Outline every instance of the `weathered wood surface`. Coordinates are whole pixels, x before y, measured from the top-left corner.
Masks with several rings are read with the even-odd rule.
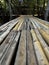
[[[26,65],[26,30],[23,30],[21,34],[21,36],[19,44],[18,50],[15,62],[15,65]]]
[[[26,42],[27,46],[27,64],[30,65],[37,65],[37,61],[36,60],[34,48],[33,44],[33,40],[32,40],[30,31],[27,31],[27,44]]]
[[[20,16],[20,17],[11,21],[9,22],[11,23],[7,23],[0,27],[0,65],[49,65],[49,23],[40,19],[36,18],[31,16],[32,17],[28,16],[24,15],[25,16]]]

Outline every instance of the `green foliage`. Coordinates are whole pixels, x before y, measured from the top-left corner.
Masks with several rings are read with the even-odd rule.
[[[40,11],[40,9],[41,7],[44,11],[45,9],[45,2],[46,4],[48,0],[23,0],[23,1],[22,5],[20,5],[21,7],[23,5],[24,7],[26,5],[27,6],[31,9],[29,10],[32,10],[33,13],[36,13]],[[0,0],[0,8],[2,8],[5,14],[8,14],[9,10],[9,1],[7,0]],[[9,0],[11,1],[10,5],[13,12],[13,13],[18,9],[15,7],[19,6],[19,2],[19,0]]]

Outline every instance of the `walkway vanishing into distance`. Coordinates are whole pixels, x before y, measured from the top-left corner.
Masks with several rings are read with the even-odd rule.
[[[1,26],[0,27],[0,65],[49,65],[49,22],[47,22],[38,18],[37,18],[30,16],[24,15],[26,16],[21,16],[13,20],[12,20],[9,22]]]

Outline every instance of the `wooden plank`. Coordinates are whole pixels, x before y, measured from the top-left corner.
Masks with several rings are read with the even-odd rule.
[[[28,58],[27,56],[28,65],[37,65],[35,54],[32,41],[31,36],[29,31],[27,31],[27,54]]]
[[[13,55],[17,46],[19,37],[20,36],[20,32],[18,32],[18,33],[14,40],[13,39],[13,44],[11,39],[12,46],[8,47],[10,48],[8,49],[6,54],[3,59],[2,62],[0,62],[1,65],[10,65]]]
[[[44,51],[43,51],[48,59],[49,61],[49,47],[44,40],[38,30],[35,30],[35,31],[37,35],[38,40],[39,40],[42,47]]]
[[[32,29],[31,31],[33,38],[33,42],[34,46],[37,59],[39,65],[49,65],[49,63],[41,47],[40,43],[37,38],[35,33]]]
[[[40,24],[40,21],[35,20],[38,25],[48,34],[49,34],[49,29],[45,24],[44,26],[41,22]]]
[[[7,52],[6,52],[13,43],[12,44],[11,41],[13,42],[13,40],[14,40],[16,36],[16,32],[14,31],[12,32],[11,32],[2,44],[0,48],[0,62],[2,62],[2,61],[5,56]]]
[[[8,28],[0,37],[0,45],[1,43],[8,34],[16,24],[18,22],[13,22]]]
[[[37,21],[47,26],[48,28],[49,26],[49,22],[47,21],[41,20],[43,19],[36,18],[34,19],[39,20]]]
[[[34,22],[32,22],[34,26],[35,29],[37,27],[43,38],[44,38],[48,45],[49,45],[49,34],[48,34],[42,29],[41,28],[38,23],[34,20],[32,21]],[[35,25],[36,25],[36,26],[35,27]]]
[[[43,38],[44,38],[48,45],[49,45],[49,36],[44,30],[40,29],[39,30],[40,32]]]
[[[13,65],[26,65],[26,30],[23,30],[21,34],[20,43],[19,41],[19,46],[17,54],[15,61],[15,64]]]
[[[20,30],[24,30],[25,28],[25,22],[23,20],[22,27],[21,25]]]

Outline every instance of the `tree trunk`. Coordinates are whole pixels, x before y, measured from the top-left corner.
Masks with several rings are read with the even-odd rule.
[[[49,0],[48,0],[48,4],[46,9],[45,20],[48,20],[48,16],[49,10]]]
[[[10,21],[12,18],[12,13],[11,4],[11,0],[8,0],[9,5],[9,9],[10,17]]]

